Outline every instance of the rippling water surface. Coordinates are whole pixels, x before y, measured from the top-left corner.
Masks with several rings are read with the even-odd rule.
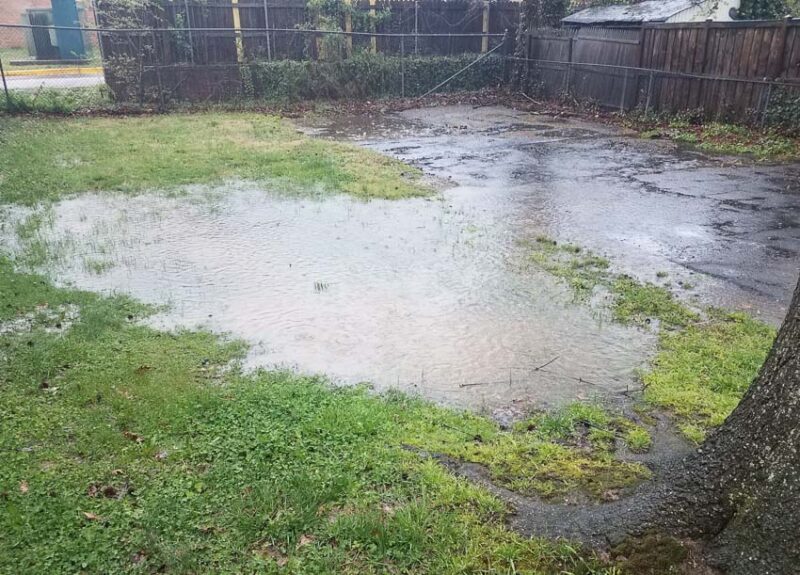
[[[635,386],[634,372],[653,347],[652,335],[602,321],[590,308],[573,304],[569,293],[546,274],[531,269],[521,272],[518,241],[536,231],[515,229],[513,213],[520,206],[478,186],[453,188],[432,199],[360,202],[343,196],[320,200],[279,196],[255,185],[239,182],[214,189],[199,188],[175,197],[151,194],[129,197],[105,194],[85,194],[56,205],[49,242],[66,246],[53,272],[54,278],[93,290],[128,293],[141,300],[170,306],[154,320],[165,327],[204,327],[245,339],[253,345],[248,361],[251,366],[288,366],[304,372],[323,373],[343,383],[371,382],[379,389],[398,387],[444,403],[489,409],[516,400],[548,403]],[[544,371],[533,369],[557,357]]]

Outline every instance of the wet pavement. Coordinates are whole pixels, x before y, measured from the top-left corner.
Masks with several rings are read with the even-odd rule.
[[[400,114],[358,118],[326,119],[311,123],[318,135],[350,139],[401,158],[464,189],[481,190],[508,206],[509,225],[519,232],[543,233],[559,240],[570,241],[607,255],[618,269],[646,281],[656,281],[656,272],[666,272],[675,288],[683,281],[692,287],[678,294],[708,304],[743,310],[778,326],[783,317],[800,270],[800,165],[764,165],[742,158],[715,156],[681,148],[669,142],[648,141],[626,136],[621,130],[596,123],[531,114],[502,107],[451,106],[406,111]]]
[[[658,271],[669,273],[665,281],[692,283],[680,295],[700,302],[747,310],[776,324],[782,315],[798,273],[800,195],[797,166],[756,166],[679,151],[669,145],[631,139],[605,126],[542,117],[498,107],[475,108],[454,106],[367,117],[311,118],[302,128],[321,137],[353,140],[416,164],[443,187],[435,198],[363,202],[343,196],[321,199],[288,197],[270,192],[267,186],[243,182],[188,189],[185,194],[126,196],[87,194],[59,203],[46,239],[60,251],[52,276],[87,289],[130,294],[147,302],[170,305],[153,320],[165,327],[204,327],[245,339],[253,345],[248,366],[280,366],[326,375],[344,383],[371,382],[377,389],[399,388],[448,404],[490,410],[516,403],[545,405],[596,394],[611,395],[637,386],[635,373],[653,353],[655,334],[607,322],[602,311],[573,303],[571,294],[550,276],[535,269],[521,269],[519,240],[544,234],[607,254],[617,269],[654,282]]]

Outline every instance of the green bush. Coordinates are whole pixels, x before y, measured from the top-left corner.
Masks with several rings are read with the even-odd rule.
[[[363,53],[351,58],[333,62],[283,60],[251,64],[242,70],[247,97],[276,101],[289,101],[313,99],[372,98],[395,96],[420,96],[477,59],[475,54],[441,57],[402,57]],[[467,91],[496,86],[502,83],[504,74],[504,61],[502,57],[489,56],[454,79],[438,91]]]
[[[767,110],[766,121],[769,126],[776,128],[782,132],[791,135],[800,136],[800,93],[783,89],[773,93]]]

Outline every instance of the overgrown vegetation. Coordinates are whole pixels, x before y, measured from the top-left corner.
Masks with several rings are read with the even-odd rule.
[[[776,89],[772,93],[766,115],[766,121],[767,125],[777,130],[781,133],[795,138],[800,137],[800,95],[795,91],[784,89]]]
[[[665,138],[691,145],[708,152],[726,154],[741,154],[750,155],[760,160],[785,160],[800,157],[800,141],[793,137],[789,122],[781,124],[776,113],[775,122],[765,129],[727,123],[711,122],[704,122],[699,114],[688,113],[675,116],[647,116],[635,114],[629,115],[625,121],[626,125],[638,131],[644,139]],[[790,112],[783,112],[782,118],[787,116]]]
[[[468,457],[477,451],[513,485],[515,476],[535,491],[548,484],[557,489],[591,487],[617,471],[625,482],[643,472],[626,464],[599,463],[571,443],[579,438],[607,447],[615,422],[595,407],[571,407],[554,416],[540,415],[530,420],[531,431],[500,432],[491,422],[475,415],[444,409],[397,394],[377,398],[362,388],[331,388],[324,380],[277,372],[241,373],[236,365],[245,350],[238,342],[224,342],[205,332],[162,333],[138,323],[150,310],[124,297],[106,298],[84,292],[55,288],[38,276],[16,273],[11,262],[0,258],[0,414],[0,534],[0,571],[34,573],[76,572],[109,573],[283,572],[315,574],[418,573],[614,573],[613,568],[565,543],[522,538],[504,528],[505,506],[485,491],[449,474],[438,462],[404,446],[413,445],[432,453],[440,449]],[[559,480],[561,465],[579,475]],[[592,467],[574,470],[585,461]]]
[[[474,61],[477,55],[471,54],[430,57],[408,56],[404,58],[361,52],[350,58],[334,61],[307,61],[281,60],[251,64],[241,70],[246,79],[244,96],[281,102],[316,99],[371,98],[410,96],[420,96]],[[504,58],[492,55],[464,72],[439,90],[445,92],[472,91],[501,85],[504,77]]]
[[[0,95],[0,113],[19,114],[39,113],[54,114],[72,114],[87,111],[95,111],[107,109],[113,105],[110,96],[106,89],[96,88],[49,89],[44,88],[36,91],[16,90],[9,92],[9,99],[4,95]]]
[[[360,198],[396,198],[424,195],[431,192],[421,181],[421,172],[401,162],[356,146],[311,138],[300,133],[290,124],[276,117],[251,114],[209,113],[205,114],[112,118],[42,119],[16,118],[5,121],[0,128],[0,201],[28,204],[57,199],[69,194],[95,190],[133,192],[177,187],[185,184],[214,183],[233,178],[261,181],[278,190],[320,193],[347,193]]]
[[[578,298],[585,300],[598,291],[609,293],[611,313],[616,321],[641,325],[660,323],[659,347],[650,370],[642,375],[645,401],[653,406],[666,409],[676,418],[679,428],[686,437],[698,443],[702,441],[710,428],[720,425],[738,403],[764,361],[775,336],[773,328],[742,313],[729,313],[714,309],[695,311],[678,299],[664,286],[641,282],[631,277],[612,272],[606,259],[571,244],[561,244],[544,236],[525,244],[530,261],[568,283]]]

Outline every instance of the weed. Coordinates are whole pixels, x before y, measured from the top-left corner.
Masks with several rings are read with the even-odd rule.
[[[639,453],[645,452],[649,450],[652,444],[652,439],[649,433],[642,428],[632,428],[627,431],[625,435],[625,442],[627,446],[632,452]]]

